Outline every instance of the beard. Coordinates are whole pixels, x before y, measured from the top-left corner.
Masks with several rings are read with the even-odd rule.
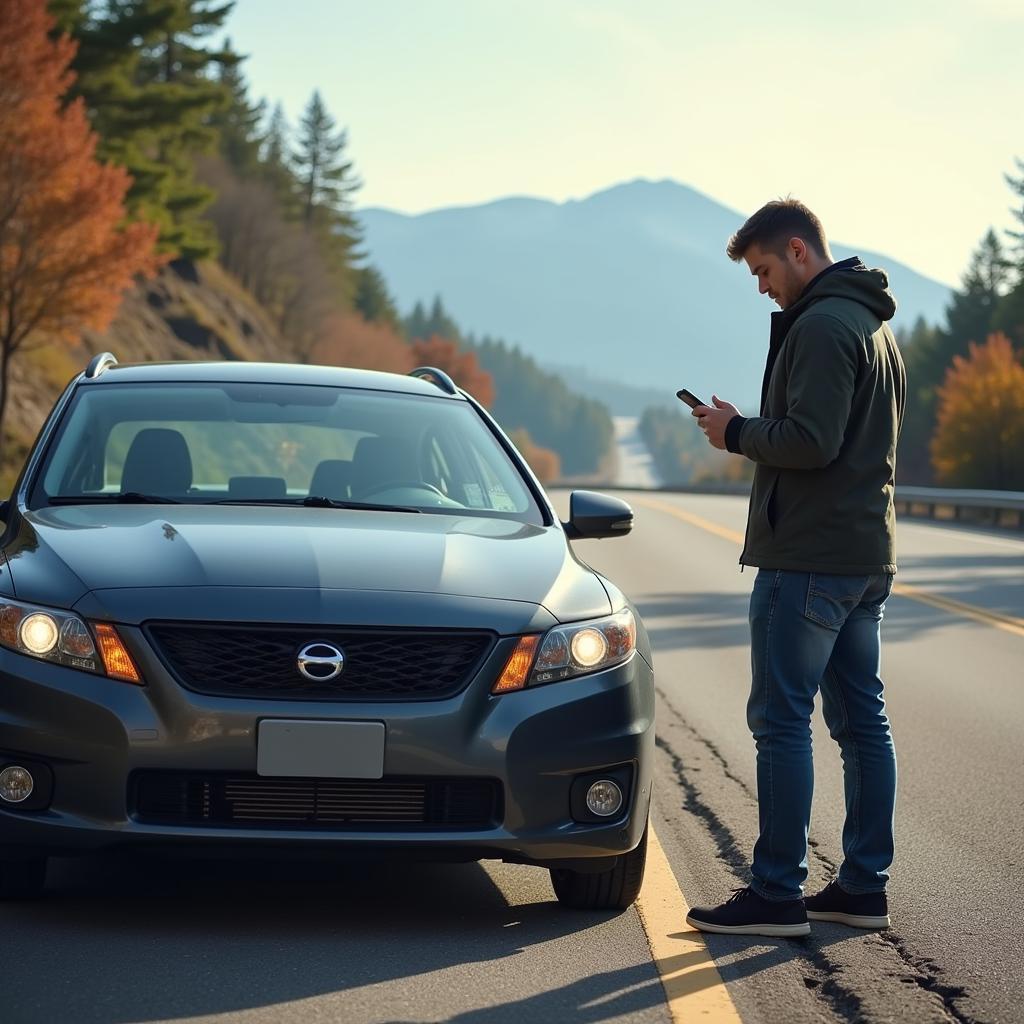
[[[798,300],[804,288],[804,284],[798,275],[796,268],[787,262],[785,266],[785,275],[782,285],[778,290],[779,305],[781,309],[786,309]]]

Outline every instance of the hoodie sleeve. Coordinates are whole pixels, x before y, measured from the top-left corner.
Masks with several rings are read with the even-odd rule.
[[[829,465],[838,455],[844,439],[858,368],[857,338],[841,321],[826,314],[804,316],[793,328],[785,345],[786,393],[786,415],[781,418],[753,417],[742,422],[735,442],[739,452],[754,461],[771,467],[789,469],[818,469]]]

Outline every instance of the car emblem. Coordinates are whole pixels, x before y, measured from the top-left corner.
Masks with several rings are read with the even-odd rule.
[[[344,666],[345,657],[340,649],[330,644],[322,642],[316,642],[307,645],[300,650],[297,659],[297,665],[299,673],[311,681],[320,682],[331,680],[340,674]]]

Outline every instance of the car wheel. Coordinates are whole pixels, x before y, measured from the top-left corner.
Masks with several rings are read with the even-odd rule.
[[[47,863],[47,857],[39,857],[23,860],[0,860],[0,901],[25,900],[37,898],[42,894],[45,882]]]
[[[555,894],[562,905],[573,909],[592,910],[625,910],[634,902],[640,891],[643,881],[646,858],[648,826],[646,825],[639,844],[634,850],[615,858],[615,865],[607,871],[595,873],[585,873],[562,868],[552,868],[550,872]]]

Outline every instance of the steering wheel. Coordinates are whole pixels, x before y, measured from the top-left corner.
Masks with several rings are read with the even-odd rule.
[[[365,498],[380,492],[405,488],[412,488],[425,490],[447,500],[447,496],[435,486],[424,481],[396,480],[373,486],[361,492],[358,498]]]

